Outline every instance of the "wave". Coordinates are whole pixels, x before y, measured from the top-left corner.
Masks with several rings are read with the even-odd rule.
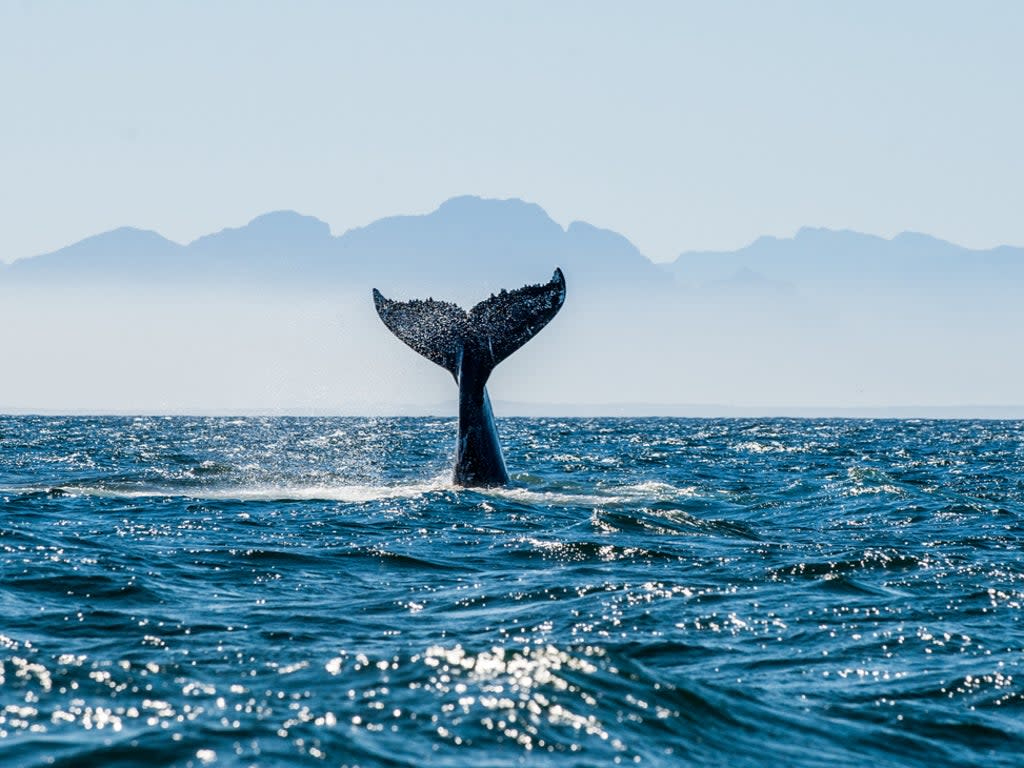
[[[165,486],[137,487],[116,487],[101,485],[73,485],[9,488],[0,488],[0,493],[24,495],[77,496],[130,500],[137,499],[172,498],[218,501],[334,501],[350,503],[372,502],[393,499],[408,499],[442,491],[458,490],[438,480],[404,485],[355,484],[347,485],[272,485],[209,487],[190,487],[186,488]]]
[[[654,482],[597,488],[555,488],[537,489],[526,487],[467,488],[454,485],[446,475],[405,484],[358,483],[352,484],[300,484],[296,483],[212,486],[85,484],[66,484],[54,486],[18,486],[0,487],[0,494],[10,494],[18,496],[89,497],[132,500],[137,499],[173,498],[218,501],[334,501],[348,503],[361,503],[414,498],[441,493],[468,494],[526,504],[530,506],[597,506],[632,505],[639,501],[655,502],[692,497],[697,493],[694,487],[678,487]]]

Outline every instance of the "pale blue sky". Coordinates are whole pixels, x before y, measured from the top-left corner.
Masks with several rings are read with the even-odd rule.
[[[805,224],[888,234],[917,229],[973,247],[1024,243],[1024,98],[1024,2],[856,2],[616,3],[515,1],[506,3],[0,2],[0,260],[52,250],[93,233],[124,225],[151,228],[182,242],[274,209],[293,208],[326,220],[337,233],[389,214],[426,212],[457,193],[522,198],[538,203],[563,225],[577,218],[622,232],[654,260],[667,260],[683,249],[736,248],[763,234],[789,235]]]

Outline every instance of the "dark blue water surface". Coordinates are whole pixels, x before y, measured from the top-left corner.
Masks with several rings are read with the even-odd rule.
[[[500,422],[514,487],[492,491],[456,490],[448,482],[455,423],[446,419],[0,418],[0,765],[238,765],[835,765],[1018,766],[1024,762],[1024,422],[544,419]]]

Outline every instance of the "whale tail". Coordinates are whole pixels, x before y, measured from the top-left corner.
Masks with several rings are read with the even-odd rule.
[[[378,314],[386,326],[403,342],[418,353],[449,371],[459,382],[464,374],[467,356],[472,357],[477,379],[482,383],[496,366],[535,335],[557,314],[564,302],[566,290],[564,274],[557,268],[547,284],[531,285],[511,291],[502,291],[477,304],[468,312],[452,303],[434,300],[393,301],[384,297],[376,288],[372,292]]]
[[[374,288],[373,295],[376,309],[384,324],[402,341],[417,352],[450,372],[459,387],[459,419],[453,480],[457,485],[479,487],[505,485],[509,480],[485,384],[494,368],[543,328],[559,311],[565,299],[565,279],[560,269],[556,269],[551,280],[545,284],[527,286],[510,292],[504,290],[479,303],[468,312],[454,304],[433,300],[391,301]]]

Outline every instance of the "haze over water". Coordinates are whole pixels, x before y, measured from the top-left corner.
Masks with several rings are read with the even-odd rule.
[[[499,422],[514,483],[506,490],[466,491],[448,485],[455,424],[447,419],[0,418],[0,763],[14,765],[597,765],[618,764],[1011,766],[1024,754],[1022,661],[1024,421],[516,419]]]

